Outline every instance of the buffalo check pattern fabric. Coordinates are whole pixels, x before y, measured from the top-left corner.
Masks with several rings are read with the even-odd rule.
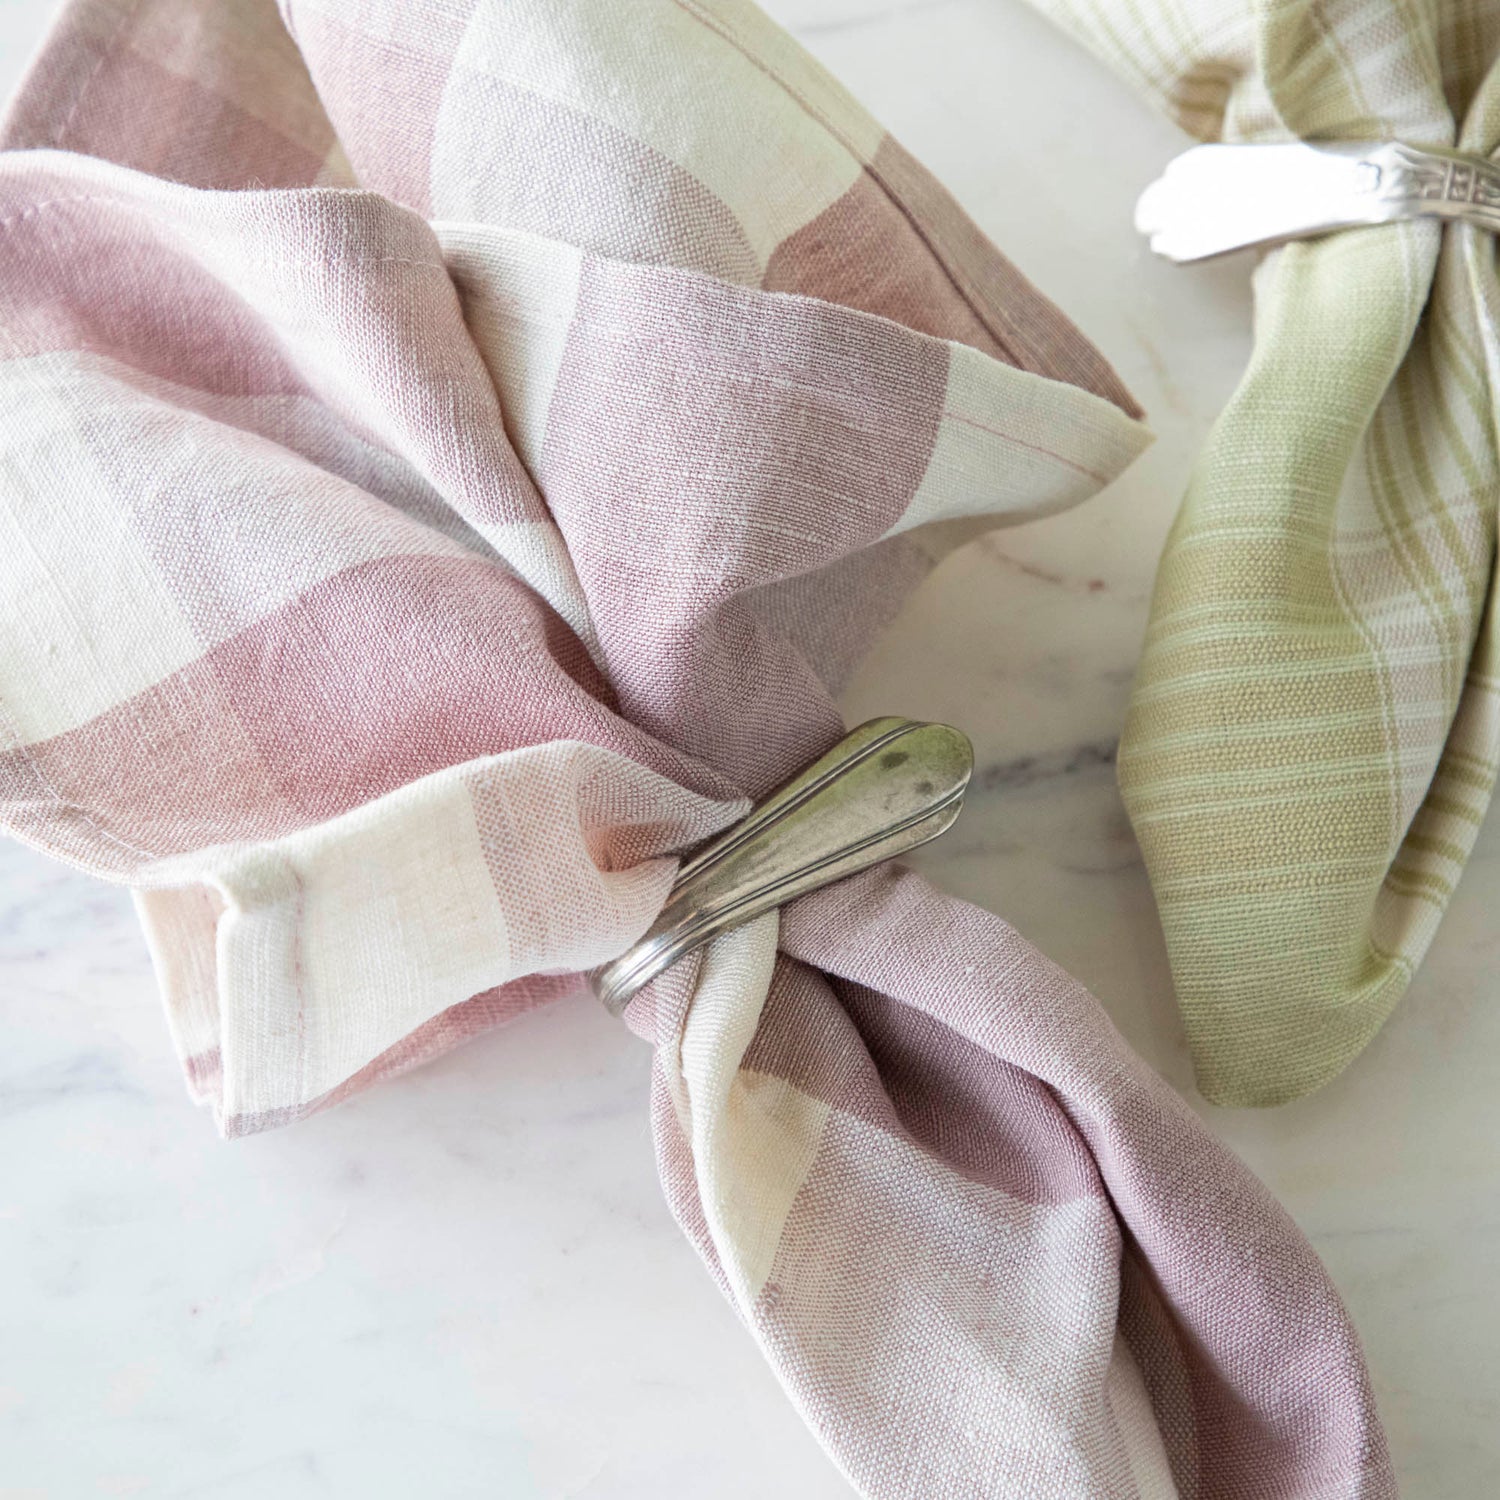
[[[578,992],[580,972],[623,950],[653,919],[682,851],[719,829],[842,734],[833,695],[869,639],[941,552],[980,527],[1042,515],[1097,492],[1143,445],[1131,400],[1096,352],[979,234],[937,184],[775,26],[741,0],[288,3],[236,0],[74,0],[10,111],[0,163],[0,678],[3,820],[13,834],[135,890],[190,1085],[231,1136],[288,1122],[531,1007]],[[656,1046],[651,1116],[671,1208],[831,1457],[865,1497],[1346,1500],[1394,1493],[1357,1341],[1316,1257],[1274,1201],[1125,1046],[1092,998],[995,918],[890,868],[825,891],[723,938],[642,993],[627,1019]]]
[[[1500,293],[1493,237],[1470,226],[1424,221],[1353,231],[1279,249],[1257,268],[1255,354],[1198,462],[1160,568],[1147,641],[1119,759],[1120,783],[1152,877],[1203,1092],[1222,1104],[1276,1104],[1319,1087],[1356,1057],[1392,1012],[1430,945],[1489,805],[1500,760],[1500,646],[1491,595],[1500,471],[1496,397],[1500,374]],[[1493,0],[1280,0],[1037,0],[1126,74],[1191,134],[1205,140],[1392,139],[1492,156],[1500,144],[1500,5]]]

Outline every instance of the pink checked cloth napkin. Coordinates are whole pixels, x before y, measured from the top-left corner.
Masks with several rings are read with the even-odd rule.
[[[1092,347],[991,248],[938,185],[791,41],[744,0],[295,0],[74,0],[10,112],[0,164],[0,797],[14,835],[135,890],[189,1082],[231,1136],[289,1121],[556,996],[640,935],[661,905],[681,851],[722,828],[841,735],[834,694],[869,639],[940,553],[980,526],[1034,517],[1094,494],[1144,443],[1129,397]],[[833,1460],[866,1497],[1380,1498],[1395,1493],[1357,1342],[1315,1256],[1277,1205],[1121,1041],[1093,999],[996,918],[889,867],[798,902],[679,965],[634,1003],[630,1022],[656,1045],[652,1113],[662,1181],[675,1214]]]

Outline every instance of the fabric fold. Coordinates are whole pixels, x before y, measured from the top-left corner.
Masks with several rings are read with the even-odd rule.
[[[1041,515],[1096,493],[1147,441],[1109,365],[831,78],[741,1],[321,6],[249,0],[74,0],[11,113],[0,169],[1,810],[12,833],[135,889],[191,1086],[231,1134],[283,1124],[581,984],[579,970],[625,947],[659,905],[677,857],[839,738],[836,687],[936,557],[979,527]],[[996,920],[889,873],[813,899],[723,939],[640,995],[628,1019],[656,1043],[654,1124],[671,1205],[833,1459],[866,1496],[1385,1497],[1394,1491],[1356,1340],[1306,1242],[1186,1108],[1126,1051],[1093,1001]]]
[[[553,741],[440,770],[328,821],[268,841],[211,847],[136,870],[137,898],[179,1050],[196,1094],[211,1105],[226,1134],[244,1134],[295,1118],[342,1095],[397,1048],[408,1065],[441,1048],[443,1013],[478,999],[503,1007],[498,988],[511,983],[521,995],[547,998],[544,976],[584,972],[619,954],[644,932],[663,905],[677,864],[666,852],[698,843],[748,810],[746,801],[716,802],[697,796],[615,752],[582,743]],[[428,1027],[421,1052],[408,1038]]]

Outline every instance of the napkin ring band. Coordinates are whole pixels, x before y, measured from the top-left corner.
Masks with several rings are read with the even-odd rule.
[[[1398,141],[1362,142],[1209,144],[1194,147],[1173,159],[1137,202],[1136,228],[1149,237],[1152,250],[1181,264],[1249,247],[1271,245],[1349,228],[1422,218],[1464,222],[1500,234],[1500,166],[1482,156],[1442,148],[1416,147]]]
[[[743,821],[709,843],[682,865],[660,914],[641,940],[590,976],[594,990],[610,1012],[619,1016],[638,991],[674,963],[723,932],[746,923],[788,901],[911,850],[941,835],[956,821],[973,769],[973,750],[966,736],[949,726],[888,717],[865,722],[750,813]]]

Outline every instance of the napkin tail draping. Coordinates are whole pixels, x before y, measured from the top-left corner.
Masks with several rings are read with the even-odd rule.
[[[1496,522],[1500,309],[1493,237],[1464,224],[1442,229],[1430,221],[1355,230],[1273,251],[1255,271],[1255,345],[1250,365],[1199,457],[1158,573],[1148,635],[1119,759],[1119,778],[1158,901],[1201,1089],[1222,1104],[1276,1104],[1315,1089],[1347,1066],[1388,1018],[1432,941],[1489,805],[1500,760],[1500,648],[1492,599]],[[1500,143],[1500,6],[1492,0],[1252,3],[1246,0],[1037,0],[1199,140],[1392,139],[1490,156]]]
[[[663,1184],[674,1211],[806,1419],[862,1495],[1063,1497],[1384,1496],[1396,1494],[1355,1341],[1315,1255],[1268,1193],[1121,1039],[1090,994],[991,914],[939,893],[918,876],[886,867],[794,903],[775,916],[728,937],[658,981],[632,1009],[631,1022],[656,1041],[652,1117]]]
[[[722,828],[842,733],[834,694],[871,637],[942,552],[979,526],[1039,516],[1092,495],[1142,448],[1134,407],[1105,362],[842,90],[754,8],[738,3],[334,5],[83,0],[68,8],[10,115],[0,170],[0,704],[0,808],[16,836],[135,890],[189,1083],[230,1135],[285,1123],[579,985],[579,972],[628,946],[659,909],[680,852]],[[1357,1343],[1330,1284],[1298,1231],[1180,1101],[1127,1051],[1094,1001],[996,919],[887,870],[827,891],[721,939],[642,993],[628,1019],[655,1043],[653,1120],[667,1198],[801,1411],[859,1492],[874,1497],[1382,1497],[1395,1492]]]

